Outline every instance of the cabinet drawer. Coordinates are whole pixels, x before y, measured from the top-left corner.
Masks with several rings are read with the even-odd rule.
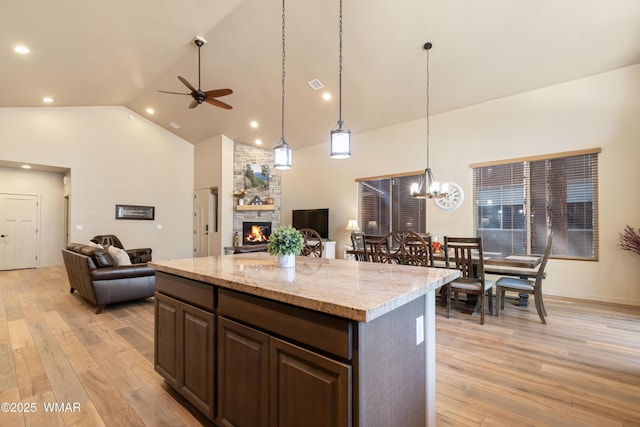
[[[352,360],[353,334],[354,325],[352,321],[270,300],[225,289],[218,289],[218,314],[224,316],[235,319],[286,338],[332,354],[347,360]]]
[[[180,300],[189,304],[197,306],[212,312],[214,309],[214,287],[211,285],[180,277],[161,272],[156,272],[155,286],[156,292],[160,292]]]

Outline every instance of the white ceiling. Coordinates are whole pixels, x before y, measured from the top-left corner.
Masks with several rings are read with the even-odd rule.
[[[54,97],[53,107],[123,105],[194,144],[219,133],[248,144],[261,137],[264,148],[276,145],[281,133],[281,0],[108,0],[54,0],[5,1],[0,12],[0,107],[40,107],[44,96]],[[347,127],[358,133],[426,116],[426,54],[422,47],[427,40],[434,44],[430,54],[430,112],[435,114],[635,64],[640,63],[640,0],[407,0],[396,2],[385,0],[344,0],[343,119]],[[286,4],[286,78],[285,139],[294,149],[325,142],[338,119],[338,1],[294,0]],[[221,99],[235,108],[228,111],[205,104],[188,110],[191,97],[158,93],[157,90],[187,92],[176,76],[181,75],[197,87],[197,49],[191,40],[200,35],[209,42],[202,48],[202,89],[232,88],[234,93]],[[318,78],[334,98],[326,103],[306,82]],[[17,55],[12,49],[20,43],[31,48],[29,55]],[[259,121],[259,129],[248,127],[251,120]],[[157,113],[150,117],[145,108],[153,107]],[[172,121],[182,126],[176,130],[169,126]]]

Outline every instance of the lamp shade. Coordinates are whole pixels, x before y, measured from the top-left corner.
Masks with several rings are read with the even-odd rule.
[[[352,219],[348,220],[348,223],[346,227],[346,230],[353,231],[358,231],[359,229],[359,227],[356,219]]]

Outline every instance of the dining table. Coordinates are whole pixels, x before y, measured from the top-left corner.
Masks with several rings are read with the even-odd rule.
[[[543,254],[535,254],[523,255],[498,252],[483,252],[483,256],[484,270],[485,274],[504,276],[513,276],[525,279],[534,279],[537,274],[537,268],[543,260]],[[434,260],[437,267],[445,267],[446,259],[444,252],[442,250],[438,252],[434,252]],[[528,304],[528,294],[520,293],[518,299],[518,306],[526,307]]]

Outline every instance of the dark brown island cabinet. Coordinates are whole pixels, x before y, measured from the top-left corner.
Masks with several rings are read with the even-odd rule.
[[[155,303],[155,369],[166,381],[217,426],[277,426],[281,427],[320,426],[429,426],[435,419],[435,348],[426,348],[434,345],[433,304],[437,287],[457,276],[422,267],[397,266],[369,272],[366,266],[353,272],[355,262],[342,260],[317,260],[298,262],[293,280],[261,253],[219,257],[222,263],[203,259],[197,267],[179,260],[154,263],[157,269]],[[350,271],[346,276],[375,277],[376,281],[393,279],[405,274],[433,270],[418,282],[433,284],[422,288],[409,279],[411,294],[390,301],[387,297],[364,295],[361,299],[372,299],[365,310],[346,301],[325,302],[322,291],[314,293],[311,281],[321,279],[315,273],[321,270],[330,275],[342,269]],[[334,292],[334,297],[357,298],[357,284],[345,285],[351,290],[346,293]],[[260,281],[244,273],[249,265],[259,266]],[[321,267],[305,276],[304,269],[315,264]],[[392,305],[387,307],[376,303],[379,299]],[[329,277],[325,277],[325,284],[336,282]]]

